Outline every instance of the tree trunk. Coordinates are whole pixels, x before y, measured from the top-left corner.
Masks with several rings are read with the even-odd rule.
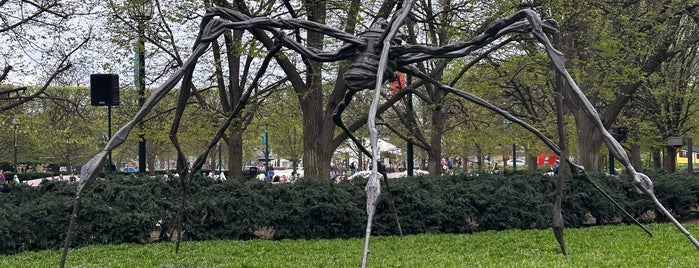
[[[432,123],[430,137],[431,138],[430,143],[431,143],[428,152],[428,168],[429,174],[434,175],[440,174],[442,172],[442,168],[440,162],[442,157],[441,155],[442,149],[441,144],[443,133],[443,121],[445,116],[441,109],[433,109],[432,112]]]
[[[329,178],[330,170],[330,162],[332,158],[332,149],[328,142],[320,142],[323,140],[328,141],[329,139],[318,138],[321,134],[319,133],[323,131],[317,129],[313,132],[309,131],[310,129],[306,128],[304,132],[304,154],[303,158],[304,162],[304,177],[322,179]],[[315,123],[308,124],[304,122],[304,126],[314,127],[318,125]],[[319,136],[315,136],[311,133],[317,133]]]
[[[657,170],[661,168],[662,168],[662,163],[660,150],[654,148],[652,152],[651,151],[652,165],[653,169]]]
[[[665,146],[665,152],[663,156],[663,164],[664,170],[670,173],[674,173],[676,170],[676,154],[677,152],[675,147],[671,146]]]
[[[148,174],[151,176],[155,175],[155,158],[153,154],[152,156],[148,157],[147,160]]]
[[[603,140],[600,132],[596,130],[593,123],[588,118],[584,116],[576,116],[575,122],[577,130],[577,162],[585,167],[586,170],[593,171],[600,171],[604,167],[600,153]],[[573,113],[582,113],[580,111]]]
[[[632,143],[630,146],[630,160],[637,172],[643,172],[643,166],[640,154],[641,154],[641,148],[639,144],[637,143]]]
[[[527,156],[526,159],[527,170],[532,171],[536,171],[538,163],[537,162],[538,156]]]
[[[228,129],[230,134],[229,138],[226,142],[226,146],[229,160],[227,165],[230,178],[242,178],[243,150],[240,149],[243,147],[243,141],[242,130],[234,125],[230,125]]]
[[[303,115],[304,177],[317,178],[321,179],[328,178],[330,171],[330,163],[334,148],[331,144],[335,128],[331,112],[327,112],[323,110],[324,97],[323,94],[322,63],[312,61],[304,59],[306,67],[305,89],[295,88],[296,92],[298,93]],[[321,23],[325,23],[326,2],[313,0],[303,1],[308,15],[308,20]],[[307,39],[308,46],[317,49],[323,49],[324,34],[312,31],[309,31]],[[327,108],[334,110],[335,106]]]

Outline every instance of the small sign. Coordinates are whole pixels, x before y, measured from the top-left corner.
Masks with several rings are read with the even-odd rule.
[[[670,146],[682,146],[684,143],[684,138],[682,137],[669,137],[667,141],[667,144]]]

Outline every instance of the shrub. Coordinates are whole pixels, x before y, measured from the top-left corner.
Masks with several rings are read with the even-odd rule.
[[[366,226],[366,179],[357,179],[336,184],[328,180],[304,179],[292,184],[273,184],[250,180],[230,179],[224,182],[196,175],[188,183],[185,178],[170,179],[116,175],[96,180],[81,197],[81,206],[71,245],[77,247],[92,244],[143,243],[150,241],[153,234],[159,231],[161,240],[168,238],[165,234],[175,230],[175,219],[181,214],[185,240],[236,239],[305,239],[362,237]],[[382,181],[382,191],[373,222],[373,235],[398,235],[398,222],[404,234],[433,233],[467,233],[489,230],[550,228],[556,178],[538,173],[515,172],[501,174],[425,176]],[[34,188],[24,184],[1,184],[0,192],[0,253],[9,254],[25,250],[58,249],[63,243],[75,200],[75,184],[63,181],[46,181]],[[563,214],[566,227],[580,227],[590,224],[589,219],[596,219],[595,224],[632,222],[589,182],[566,177],[564,185]],[[691,217],[697,204],[699,188],[691,175],[652,174],[657,197],[677,217]],[[591,179],[636,218],[645,222],[664,221],[664,217],[645,217],[654,213],[660,215],[652,202],[638,193],[628,178],[592,174]]]

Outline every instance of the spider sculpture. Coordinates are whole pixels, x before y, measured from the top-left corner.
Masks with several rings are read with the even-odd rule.
[[[321,62],[333,62],[343,60],[353,60],[343,77],[349,88],[342,102],[336,110],[334,120],[372,161],[373,171],[366,186],[367,198],[367,220],[362,268],[366,266],[368,257],[372,220],[380,192],[378,173],[379,164],[374,156],[378,154],[376,122],[377,110],[382,84],[393,77],[394,71],[400,71],[420,80],[414,87],[424,83],[429,83],[446,92],[454,94],[493,111],[532,132],[557,154],[561,155],[562,151],[553,141],[538,130],[520,119],[474,95],[445,85],[419,70],[413,64],[425,60],[439,58],[457,58],[467,56],[475,50],[491,44],[501,37],[513,33],[529,33],[543,46],[559,76],[567,81],[575,101],[579,102],[589,118],[593,121],[613,154],[625,167],[635,186],[650,197],[661,212],[670,219],[681,232],[699,249],[699,243],[665,208],[654,195],[651,180],[644,174],[636,172],[623,148],[604,127],[595,110],[565,68],[563,54],[554,48],[547,35],[559,34],[557,24],[552,21],[542,21],[536,13],[529,9],[523,9],[510,16],[496,20],[485,27],[472,41],[454,43],[441,47],[405,44],[397,37],[398,30],[410,13],[414,0],[407,0],[391,20],[377,19],[367,31],[357,36],[352,35],[320,23],[298,19],[276,19],[264,17],[253,18],[231,9],[216,7],[208,8],[200,26],[200,30],[191,55],[180,70],[153,92],[136,115],[111,138],[103,150],[91,159],[83,168],[75,199],[75,204],[66,238],[61,264],[63,266],[70,242],[71,229],[76,217],[82,192],[88,184],[94,180],[104,163],[107,153],[124,142],[128,134],[135,126],[179,81],[183,79],[176,115],[170,135],[172,141],[178,152],[178,171],[184,174],[180,176],[183,183],[202,167],[208,152],[222,136],[226,128],[245,106],[251,94],[259,85],[259,80],[273,58],[283,47],[297,52],[304,58]],[[273,36],[274,44],[264,58],[256,76],[233,111],[217,132],[204,152],[190,165],[186,160],[177,140],[176,130],[188,97],[192,73],[199,57],[204,54],[210,44],[228,29],[246,30],[259,34],[261,30]],[[368,126],[371,144],[371,152],[364,148],[340,120],[340,116],[357,92],[366,89],[375,89],[368,117]],[[298,29],[320,32],[345,42],[338,50],[329,52],[305,47],[287,36],[283,31]],[[564,159],[575,177],[591,180],[583,167],[568,159]],[[554,232],[565,255],[565,248],[562,242],[562,233]],[[554,226],[556,216],[561,214],[560,207],[554,213]]]

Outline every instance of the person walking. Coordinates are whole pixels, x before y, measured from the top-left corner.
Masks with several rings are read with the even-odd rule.
[[[0,183],[6,183],[6,179],[4,173],[4,171],[2,170],[0,170]]]

